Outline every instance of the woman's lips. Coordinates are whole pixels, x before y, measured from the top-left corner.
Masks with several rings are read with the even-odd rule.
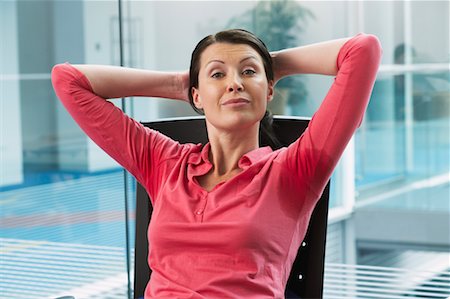
[[[228,106],[242,106],[250,103],[250,101],[244,98],[235,98],[227,100],[221,105]]]

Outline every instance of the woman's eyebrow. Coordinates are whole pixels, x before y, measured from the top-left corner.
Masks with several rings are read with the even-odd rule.
[[[252,59],[257,60],[258,62],[258,60],[255,56],[251,55],[249,56],[248,56],[242,59],[240,62],[241,63],[247,60]]]
[[[210,60],[206,65],[206,66],[214,62],[216,62],[224,64],[226,63],[220,60],[214,59],[212,60]]]
[[[257,61],[259,60],[253,55],[249,55],[251,56],[248,56],[242,59],[239,63],[241,63],[247,60],[253,59]],[[219,62],[217,63],[225,64],[225,62],[221,60],[215,59],[211,60],[206,64],[206,66],[214,62]]]

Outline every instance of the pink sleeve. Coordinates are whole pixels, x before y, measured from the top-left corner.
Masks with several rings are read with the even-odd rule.
[[[154,165],[158,165],[163,155],[176,155],[180,148],[179,144],[171,139],[153,130],[149,129],[126,115],[112,103],[95,94],[86,76],[70,64],[66,63],[57,65],[52,69],[52,82],[57,95],[69,113],[87,135],[109,155],[132,174],[141,184],[148,185],[149,179],[156,177]]]
[[[302,185],[307,184],[317,195],[321,194],[346,146],[354,133],[361,123],[370,98],[379,65],[382,52],[381,46],[376,36],[361,33],[353,37],[342,46],[337,57],[337,63],[338,73],[331,87],[319,108],[312,117],[308,128],[302,136],[288,148],[287,153],[288,164],[291,170],[298,175]]]

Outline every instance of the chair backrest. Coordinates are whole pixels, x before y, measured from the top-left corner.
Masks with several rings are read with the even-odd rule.
[[[286,298],[322,298],[326,232],[328,212],[329,190],[329,182],[313,212],[306,236],[294,262],[286,288]],[[145,288],[149,280],[151,272],[147,262],[148,248],[147,230],[151,218],[152,208],[149,198],[145,190],[141,185],[137,183],[136,198],[136,229],[135,252],[134,298],[143,298]],[[203,117],[189,117],[154,121],[143,124],[156,130],[182,143],[207,143],[207,136],[205,122]],[[289,117],[275,116],[274,121],[274,131],[281,143],[286,146],[296,140],[304,131],[308,125],[310,119],[295,117]]]

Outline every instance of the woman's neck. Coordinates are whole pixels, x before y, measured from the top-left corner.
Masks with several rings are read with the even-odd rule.
[[[234,173],[239,170],[238,163],[242,156],[251,151],[259,147],[259,125],[254,126],[244,130],[238,130],[230,132],[221,131],[214,128],[208,128],[208,133],[211,149],[208,157],[213,165],[212,173],[217,177],[226,176]]]

